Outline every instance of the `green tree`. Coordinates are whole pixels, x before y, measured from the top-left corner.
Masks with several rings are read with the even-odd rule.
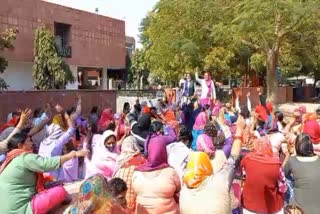
[[[246,71],[250,71],[250,66],[260,73],[266,73],[269,99],[275,100],[278,84],[275,75],[276,68],[281,67],[282,74],[288,76],[303,73],[317,75],[319,58],[315,47],[319,44],[315,35],[319,30],[320,5],[318,0],[310,0],[306,1],[296,0],[267,1],[261,0],[232,0],[228,1],[214,0],[161,0],[142,22],[140,30],[144,47],[146,51],[146,60],[153,75],[159,77],[163,80],[175,80],[182,72],[195,70],[197,67],[201,69],[205,67],[211,69],[220,76],[225,76],[242,74]],[[230,61],[232,54],[235,59]]]
[[[142,89],[140,83],[142,77],[143,85],[149,84],[147,80],[149,76],[149,71],[145,53],[145,50],[143,49],[136,49],[134,54],[133,55],[131,63],[131,69],[130,67],[132,78],[133,84],[134,86],[140,88],[138,89]]]
[[[225,43],[226,39],[232,45],[241,43],[251,48],[264,57],[267,73],[267,90],[270,100],[275,101],[277,90],[277,81],[275,75],[276,68],[280,66],[281,52],[287,45],[294,47],[298,45],[304,44],[304,49],[312,48],[306,42],[311,34],[319,30],[319,23],[320,5],[318,0],[301,1],[295,0],[272,1],[256,0],[243,0],[239,1],[229,1],[228,6],[224,5],[219,6],[220,10],[224,17],[213,27],[212,36],[217,42]],[[293,51],[289,50],[290,52],[289,56],[292,57]]]
[[[222,47],[214,47],[208,54],[205,59],[205,69],[214,72],[218,77],[230,75],[236,73],[232,70],[234,69],[235,59],[236,58],[235,53],[229,50]]]
[[[57,49],[55,43],[55,38],[53,32],[49,29],[43,25],[37,29],[35,34],[34,49],[34,59],[33,72],[34,82],[35,86],[41,89],[61,89],[65,87],[68,82],[74,83],[75,79],[70,69],[70,68],[58,54]]]
[[[16,38],[16,34],[18,33],[18,30],[14,28],[12,29],[7,29],[3,32],[0,33],[0,51],[2,51],[6,49],[13,49],[14,47],[14,45],[13,44]],[[8,66],[8,62],[4,57],[0,56],[0,73],[3,73],[7,67]],[[0,76],[0,90],[7,89],[9,86]]]
[[[176,80],[184,71],[194,71],[197,67],[204,68],[204,60],[210,50],[213,46],[212,39],[210,39],[212,23],[215,21],[215,17],[214,13],[219,9],[212,7],[214,1],[206,0],[161,0],[156,6],[153,11],[149,13],[147,25],[143,27],[144,31],[143,34],[145,38],[148,38],[148,47],[146,50],[147,59],[151,71],[154,75],[159,77],[163,80]]]

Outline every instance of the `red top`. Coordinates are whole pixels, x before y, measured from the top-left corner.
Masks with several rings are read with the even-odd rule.
[[[269,164],[256,161],[249,159],[244,159],[241,163],[241,167],[243,167],[246,173],[246,179],[244,184],[243,193],[243,207],[248,210],[252,212],[263,213],[274,213],[279,211],[283,208],[284,204],[284,199],[283,194],[278,191],[278,182],[280,178],[280,164]]]
[[[268,115],[267,111],[265,107],[261,105],[257,105],[255,109],[255,111],[258,115],[258,119],[262,121],[267,121],[268,119]]]

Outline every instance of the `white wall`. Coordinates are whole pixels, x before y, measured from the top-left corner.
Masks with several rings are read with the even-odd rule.
[[[4,73],[0,74],[0,78],[1,76],[6,82],[9,86],[8,90],[29,90],[33,88],[33,84],[32,69],[33,63],[27,62],[17,62],[9,61],[8,66],[5,71]],[[76,80],[73,84],[68,84],[65,89],[78,89],[77,72],[77,66],[71,65],[70,64],[70,68]]]
[[[0,74],[0,75],[6,82],[9,86],[8,90],[29,90],[33,88],[32,69],[33,63],[27,62],[15,62],[9,61],[8,66],[4,72],[4,73]]]

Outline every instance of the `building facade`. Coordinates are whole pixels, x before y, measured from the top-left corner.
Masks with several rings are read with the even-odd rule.
[[[113,83],[117,78],[123,79],[126,75],[125,63],[126,51],[125,22],[123,21],[100,15],[70,8],[38,0],[1,0],[0,13],[0,32],[7,28],[18,28],[19,32],[14,45],[14,50],[7,50],[0,53],[3,56],[10,62],[5,72],[0,76],[8,83],[10,90],[27,90],[33,88],[32,70],[33,62],[33,57],[34,37],[36,29],[43,24],[54,30],[57,48],[59,53],[70,67],[77,80],[74,84],[68,84],[67,89],[88,88],[112,89]]]

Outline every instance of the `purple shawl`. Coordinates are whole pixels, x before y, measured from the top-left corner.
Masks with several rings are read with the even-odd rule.
[[[167,161],[168,157],[167,156],[166,144],[167,143],[159,141],[161,142],[150,142],[148,146],[148,158],[146,163],[140,166],[135,170],[139,171],[146,172],[154,171],[165,168],[169,167],[169,165]]]

